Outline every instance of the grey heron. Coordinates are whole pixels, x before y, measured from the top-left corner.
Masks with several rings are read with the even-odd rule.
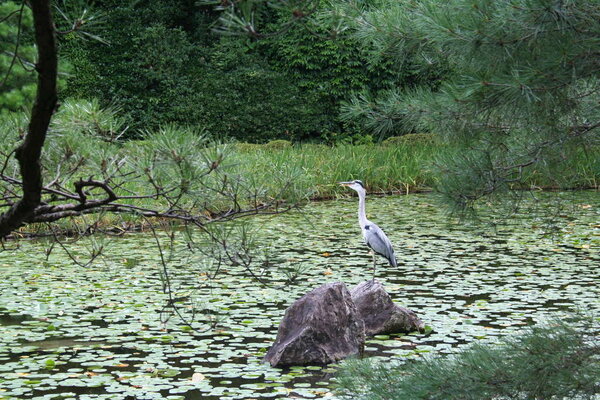
[[[373,252],[373,279],[375,278],[376,258],[376,253],[386,258],[389,263],[392,267],[397,267],[397,262],[391,242],[381,228],[366,218],[365,205],[366,191],[363,182],[358,180],[348,182],[339,182],[339,184],[350,188],[356,191],[359,197],[358,216],[359,224],[362,232],[364,240],[367,245]]]

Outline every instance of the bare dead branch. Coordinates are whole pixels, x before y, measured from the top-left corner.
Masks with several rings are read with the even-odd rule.
[[[90,179],[85,181],[80,180],[74,184],[77,192],[79,196],[79,200],[81,204],[86,204],[87,200],[87,196],[83,190],[83,188],[88,187],[97,187],[102,189],[106,192],[107,196],[105,199],[96,201],[98,205],[107,204],[118,199],[111,187],[107,185],[106,182],[102,182]]]

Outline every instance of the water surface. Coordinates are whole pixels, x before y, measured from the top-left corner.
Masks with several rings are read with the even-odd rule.
[[[191,318],[191,309],[199,310],[191,329],[174,316],[165,324],[161,324],[161,311],[168,297],[161,292],[159,256],[152,235],[144,233],[108,240],[104,256],[88,267],[77,266],[57,248],[46,258],[47,242],[19,242],[19,249],[0,251],[0,399],[55,398],[103,399],[115,398],[168,399],[331,398],[329,385],[336,367],[300,367],[283,370],[267,366],[260,361],[273,340],[285,308],[306,292],[326,282],[342,281],[351,286],[371,278],[371,257],[362,241],[356,218],[356,198],[310,205],[304,213],[256,219],[261,227],[260,247],[269,250],[271,263],[253,271],[272,286],[261,286],[239,266],[224,266],[214,281],[206,278],[211,266],[200,256],[181,251],[185,241],[177,239],[169,270],[183,317]],[[433,331],[423,334],[379,336],[368,341],[366,356],[397,360],[451,352],[476,340],[495,341],[499,336],[520,331],[526,326],[575,311],[600,312],[600,223],[599,194],[595,192],[545,194],[541,209],[562,197],[563,210],[546,219],[533,214],[495,227],[456,222],[440,212],[432,194],[367,199],[367,214],[387,232],[397,251],[398,269],[380,267],[377,276],[397,303],[414,310]],[[87,241],[67,246],[77,258],[85,259]],[[295,268],[302,272],[292,285],[283,285]],[[164,234],[161,239],[166,255],[170,254],[169,242]]]

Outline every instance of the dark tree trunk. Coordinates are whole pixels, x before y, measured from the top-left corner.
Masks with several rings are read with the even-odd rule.
[[[35,39],[38,51],[38,60],[36,64],[36,69],[38,76],[36,99],[32,111],[27,133],[21,145],[16,149],[15,156],[19,164],[22,181],[22,198],[12,207],[0,216],[0,238],[4,238],[14,230],[26,223],[33,215],[36,208],[41,203],[42,179],[40,159],[49,124],[57,103],[57,53],[54,24],[52,18],[50,0],[29,0],[34,21]]]

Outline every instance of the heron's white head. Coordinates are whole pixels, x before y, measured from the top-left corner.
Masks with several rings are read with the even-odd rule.
[[[365,192],[366,190],[362,181],[358,180],[353,180],[355,181],[343,182],[339,182],[340,185],[346,186],[358,192]]]

